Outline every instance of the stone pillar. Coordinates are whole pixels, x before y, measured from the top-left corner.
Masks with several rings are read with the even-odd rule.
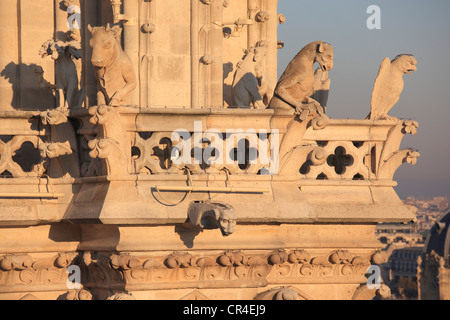
[[[265,22],[266,26],[266,42],[267,46],[266,61],[266,71],[270,81],[274,86],[277,82],[278,77],[277,74],[277,65],[278,43],[278,9],[277,11],[278,0],[266,0],[266,10],[269,15],[269,20]]]
[[[191,108],[197,108],[199,105],[199,58],[200,60],[199,51],[199,0],[191,0],[191,23],[190,30],[191,62]]]
[[[155,31],[156,9],[156,5],[155,1],[143,2],[143,6],[140,12],[140,24],[142,29],[140,33],[140,68],[139,72],[140,78],[140,107],[151,107],[152,103],[152,75],[154,71],[154,52],[153,54],[154,46],[154,36],[151,34]]]
[[[18,0],[10,0],[8,1],[0,1],[0,53],[1,51],[0,60],[0,109],[11,109],[18,104],[18,94],[16,94],[19,86],[18,79],[19,49],[18,10]]]
[[[61,9],[61,1],[59,0],[54,0],[54,12],[55,22],[54,39],[57,41],[66,41],[67,39],[65,34],[68,30],[67,23],[68,15],[67,11]],[[62,8],[66,9],[68,8],[64,7]]]
[[[94,73],[94,70],[91,63],[92,51],[89,42],[91,35],[87,27],[88,24],[95,26],[98,24],[98,14],[99,2],[90,0],[81,0],[82,20],[82,27],[81,31],[83,48],[82,74],[81,85],[84,86],[86,94],[85,107],[87,108],[96,105],[97,93],[97,85]]]
[[[128,55],[132,62],[137,79],[139,79],[139,32],[140,32],[138,23],[139,11],[139,0],[123,0],[123,5],[124,15],[126,20],[123,23],[124,45],[124,50]],[[139,105],[140,88],[139,86],[132,92],[131,99],[131,105]]]
[[[223,108],[223,32],[221,27],[217,27],[213,22],[222,22],[223,18],[223,0],[214,0],[211,4],[211,13],[210,17],[211,23],[210,41],[211,47],[211,56],[213,60],[211,65],[210,90],[210,99],[211,107],[218,108]]]
[[[257,27],[255,23],[248,25],[247,46],[249,48],[255,46],[256,42],[259,40],[257,36]],[[247,3],[248,11],[248,16],[250,20],[254,21],[257,12],[258,6],[258,0],[248,0],[248,5]]]

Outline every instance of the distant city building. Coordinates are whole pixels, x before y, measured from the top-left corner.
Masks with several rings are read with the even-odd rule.
[[[450,220],[450,211],[437,221],[431,229],[426,242],[423,255],[418,258],[418,270],[417,274],[418,280],[418,291],[419,299],[424,300],[450,300],[450,232],[449,228]]]

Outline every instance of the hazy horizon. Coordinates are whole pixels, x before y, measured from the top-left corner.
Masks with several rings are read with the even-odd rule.
[[[450,117],[450,64],[448,60],[450,56],[450,0],[423,1],[415,0],[380,1],[350,0],[343,1],[323,0],[309,1],[279,0],[278,11],[286,16],[286,22],[279,26],[278,39],[284,41],[285,47],[278,52],[278,71],[279,77],[287,65],[300,49],[312,41],[321,40],[332,44],[335,52],[335,67],[329,74],[331,81],[327,112],[331,118],[341,118],[364,119],[370,111],[370,102],[374,81],[383,58],[393,59],[396,55],[404,53],[414,54],[418,62],[418,72],[404,76],[405,85],[400,100],[388,114],[403,119],[412,119],[419,122],[418,132],[415,136],[406,135],[400,148],[417,148],[421,155],[415,166],[405,163],[397,171],[393,179],[399,183],[395,189],[401,198],[408,196],[450,196],[450,171],[447,164],[450,157],[450,144],[447,140],[450,136],[450,127],[446,124]],[[371,5],[378,5],[381,10],[381,30],[368,30],[366,22],[370,15],[366,9]]]

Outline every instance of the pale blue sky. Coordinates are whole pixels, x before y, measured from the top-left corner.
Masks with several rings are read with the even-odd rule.
[[[392,59],[398,54],[407,53],[413,54],[418,61],[418,71],[412,75],[404,75],[405,87],[398,103],[388,114],[400,118],[413,119],[419,122],[419,130],[416,136],[407,135],[403,141],[402,148],[410,147],[418,149],[421,155],[415,167],[406,163],[401,166],[394,177],[398,184],[396,190],[400,197],[412,196],[431,196],[450,195],[450,16],[450,0],[374,0],[370,1],[360,0],[279,0],[278,11],[286,16],[287,22],[279,27],[278,38],[285,42],[285,47],[279,51],[278,60],[279,76],[283,71],[289,62],[303,46],[313,41],[320,40],[333,44],[335,53],[335,68],[329,73],[332,81],[327,110],[330,117],[360,119],[365,118],[370,110],[370,102],[373,86],[380,64],[385,57]],[[366,12],[369,5],[378,5],[381,10],[381,30],[369,30],[365,24],[369,16]]]

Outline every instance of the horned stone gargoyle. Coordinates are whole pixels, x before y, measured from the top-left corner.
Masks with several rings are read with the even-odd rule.
[[[264,95],[268,93],[266,79],[267,78],[264,73],[262,62],[266,54],[266,50],[264,46],[255,46],[257,47],[252,47],[246,50],[244,58],[237,64],[237,69],[234,76],[232,87],[232,95],[234,106],[248,106],[253,105],[254,108],[259,109],[264,109],[267,107],[264,103]]]
[[[288,65],[282,76],[281,76],[275,89],[274,95],[269,104],[268,108],[289,110],[293,108],[298,112],[307,106],[314,105],[319,114],[323,113],[323,109],[318,102],[311,97],[314,92],[314,84],[315,80],[314,63],[319,63],[320,67],[323,72],[329,72],[333,67],[334,52],[332,45],[321,41],[315,41],[305,46]]]
[[[102,105],[117,106],[130,105],[131,101],[131,93],[137,86],[137,81],[132,63],[129,57],[123,50],[120,43],[122,30],[119,26],[112,27],[109,25],[105,27],[93,27],[89,25],[88,28],[92,35],[92,39],[90,40],[90,44],[93,50],[91,62],[94,68],[98,84],[97,104]]]
[[[220,229],[223,236],[228,236],[233,233],[236,225],[236,217],[235,212],[232,206],[224,203],[202,202],[192,202],[188,209],[188,217],[186,221],[183,225],[186,228],[199,230],[208,229]]]
[[[372,95],[371,106],[371,111],[367,118],[372,120],[383,119],[396,119],[387,115],[391,109],[398,101],[403,90],[404,86],[403,75],[406,73],[411,74],[411,71],[417,71],[417,61],[411,54],[403,54],[397,56],[394,60],[390,61],[389,57],[384,59],[380,67],[379,72],[375,81]]]

